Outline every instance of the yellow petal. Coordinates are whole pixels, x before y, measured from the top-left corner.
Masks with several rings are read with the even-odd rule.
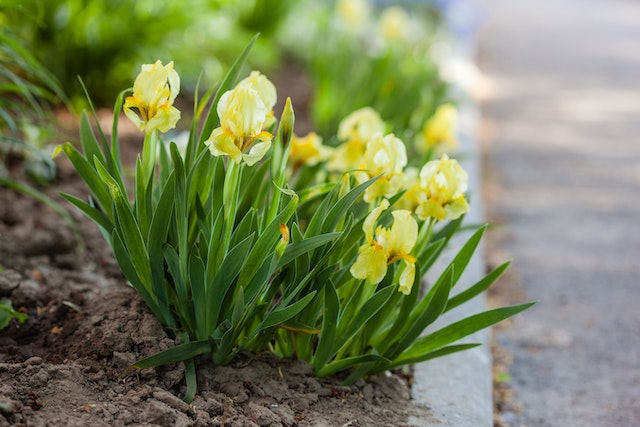
[[[145,129],[147,133],[156,128],[161,132],[166,132],[176,126],[177,122],[180,118],[180,111],[174,107],[160,109],[147,123]]]
[[[405,261],[406,263],[405,267],[401,274],[399,281],[399,291],[406,295],[410,295],[415,279],[415,264],[410,262]]]
[[[468,204],[464,197],[459,198],[454,200],[444,206],[445,213],[447,218],[452,219],[457,219],[463,214],[467,213],[470,209]]]
[[[372,283],[377,284],[385,277],[387,270],[387,254],[381,247],[374,245],[363,245],[360,249],[358,258],[357,258],[355,263],[351,266],[350,271],[353,277],[360,279],[369,279]]]
[[[363,226],[363,230],[367,239],[367,241],[370,245],[373,241],[374,228],[377,221],[382,212],[388,208],[389,204],[388,200],[383,199],[379,206],[373,209],[368,215],[365,219]]]
[[[383,133],[385,130],[385,125],[380,116],[372,107],[365,107],[351,113],[340,122],[338,130],[338,137],[340,140],[357,141],[365,144],[377,133]]]
[[[264,139],[260,139],[259,142],[255,143],[250,146],[249,150],[242,155],[243,159],[248,166],[251,166],[263,158],[269,149],[271,145],[271,138],[264,137]],[[263,134],[272,135],[266,132],[263,132]]]
[[[230,133],[224,131],[220,126],[214,130],[209,138],[205,142],[205,144],[209,149],[212,155],[216,156],[227,155],[231,157],[235,163],[239,163],[242,159],[242,153],[236,145],[234,136]]]
[[[396,210],[392,212],[394,219],[391,229],[391,233],[394,238],[394,248],[386,248],[391,252],[399,254],[408,254],[413,248],[417,240],[418,232],[418,226],[410,211],[406,210]]]

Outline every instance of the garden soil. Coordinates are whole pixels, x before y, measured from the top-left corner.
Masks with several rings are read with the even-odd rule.
[[[61,191],[85,198],[86,188],[66,159],[58,159],[58,181],[42,191],[68,207],[83,237],[84,248],[78,246],[71,226],[49,206],[7,188],[0,188],[0,297],[10,297],[15,308],[29,316],[24,325],[14,321],[0,335],[0,426],[122,426],[409,426],[409,419],[429,419],[429,408],[412,401],[410,395],[410,375],[392,374],[373,377],[350,386],[342,386],[340,377],[317,379],[306,363],[265,354],[242,354],[229,366],[215,366],[206,359],[198,359],[198,394],[189,405],[182,400],[185,390],[182,364],[142,370],[127,370],[128,366],[137,360],[175,345],[122,275],[108,246],[96,226],[56,195]],[[125,161],[131,162],[140,147],[140,140],[122,142]],[[21,159],[15,159],[11,166],[14,177],[20,177]]]

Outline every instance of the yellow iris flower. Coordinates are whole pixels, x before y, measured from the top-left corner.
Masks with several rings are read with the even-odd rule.
[[[290,161],[294,167],[298,167],[302,165],[308,165],[312,166],[329,158],[332,152],[332,149],[322,144],[322,138],[314,132],[310,132],[306,136],[302,137],[294,135],[291,141],[289,156]]]
[[[437,154],[454,152],[456,150],[458,143],[456,134],[458,117],[458,112],[455,106],[451,104],[445,104],[438,107],[434,114],[425,124],[421,132],[416,139],[416,148],[420,153],[425,153],[434,148],[437,150]]]
[[[272,109],[276,101],[276,93],[275,86],[264,76],[254,70],[249,77],[241,81],[235,88],[224,93],[218,102],[217,109],[220,120],[220,127],[216,128],[205,142],[213,156],[229,155],[236,164],[243,161],[250,166],[262,159],[270,147],[273,135],[265,130],[273,124],[274,118]]]
[[[337,135],[339,139],[345,142],[336,148],[327,166],[329,170],[333,171],[342,172],[358,168],[359,167],[367,145],[373,136],[379,133],[384,133],[385,129],[385,124],[377,112],[373,109],[369,107],[365,107],[351,113],[340,122]]]
[[[418,226],[410,211],[404,210],[396,210],[392,212],[394,222],[390,228],[379,226],[374,230],[376,223],[382,212],[389,207],[389,203],[386,199],[370,213],[365,220],[363,227],[367,242],[359,248],[359,255],[355,262],[350,269],[352,276],[358,279],[368,279],[371,283],[376,284],[383,280],[387,272],[388,265],[403,259],[405,265],[399,279],[399,291],[408,295],[411,291],[415,277],[415,258],[410,253],[416,243],[418,234]]]
[[[170,61],[165,67],[160,60],[153,64],[144,64],[134,82],[133,95],[126,98],[123,108],[126,115],[140,130],[150,134],[155,128],[164,133],[175,127],[180,117],[180,111],[172,105],[180,90],[180,77],[174,69],[174,64]]]
[[[379,179],[366,189],[363,197],[366,202],[370,202],[381,196],[390,197],[397,193],[402,187],[404,183],[403,169],[407,163],[407,158],[405,146],[403,142],[393,134],[383,135],[379,133],[374,135],[366,147],[361,164],[358,166],[366,171],[360,171],[355,174],[356,178],[359,182],[363,182],[370,178],[381,175]]]
[[[440,220],[457,218],[469,211],[469,206],[465,198],[465,193],[468,187],[468,175],[455,159],[450,159],[445,153],[440,160],[431,161],[424,165],[420,173],[420,189],[423,193],[418,196],[418,206],[415,211],[422,220],[431,217]]]
[[[410,16],[403,7],[397,6],[392,6],[383,10],[380,16],[380,20],[379,24],[380,28],[380,32],[385,39],[391,41],[405,41],[406,35],[410,28],[409,23]]]

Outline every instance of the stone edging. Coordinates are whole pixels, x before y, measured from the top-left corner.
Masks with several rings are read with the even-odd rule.
[[[410,419],[410,424],[422,427],[493,427],[492,374],[492,361],[490,345],[490,330],[486,329],[469,337],[464,341],[481,343],[481,346],[416,365],[414,369],[414,383],[412,387],[412,398],[418,403],[426,405],[431,409],[423,417]],[[481,224],[485,222],[482,198],[481,166],[479,149],[476,138],[479,115],[478,110],[472,101],[466,101],[459,106],[460,114],[460,122],[459,137],[460,149],[457,159],[469,175],[469,190],[471,210],[465,219],[465,224]],[[457,293],[474,284],[486,274],[486,263],[483,243],[481,242],[457,286]],[[487,309],[483,294],[444,315],[434,324],[433,328],[438,328]],[[427,276],[432,282],[471,234],[470,230],[455,236],[449,248]],[[457,55],[468,61],[472,58],[472,49],[468,43],[455,49]]]

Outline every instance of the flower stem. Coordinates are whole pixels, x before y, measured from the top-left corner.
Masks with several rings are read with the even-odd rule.
[[[229,159],[228,161],[223,190],[224,220],[224,231],[222,243],[224,251],[219,252],[223,258],[226,254],[228,252],[232,233],[235,222],[238,202],[239,184],[241,170],[241,166],[235,163],[233,160]]]
[[[144,139],[142,153],[142,163],[144,182],[149,182],[150,177],[153,173],[156,161],[156,157],[158,140],[158,133],[157,129],[153,129],[151,133],[146,133]]]
[[[418,236],[416,247],[421,248],[425,247],[428,243],[431,237],[435,223],[437,222],[437,219],[430,217],[427,224],[423,223]]]

